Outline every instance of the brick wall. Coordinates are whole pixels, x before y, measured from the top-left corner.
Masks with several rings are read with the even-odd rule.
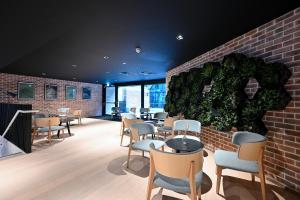
[[[300,192],[300,7],[290,12],[261,26],[250,31],[224,44],[201,55],[177,67],[172,69],[168,72],[166,81],[168,82],[172,76],[196,67],[201,67],[202,64],[209,61],[220,61],[226,55],[233,52],[242,53],[251,57],[258,57],[262,58],[267,62],[280,62],[286,64],[293,73],[285,87],[293,99],[284,110],[278,111],[268,111],[264,117],[264,121],[269,131],[267,134],[268,140],[265,153],[265,162],[267,178],[280,185],[291,189]],[[209,127],[204,127],[202,139],[206,144],[206,147],[212,150],[219,148],[230,150],[236,150],[235,146],[231,144],[232,131],[227,133],[216,131]],[[246,91],[250,95],[254,93],[258,86],[255,80],[251,80],[248,84]]]
[[[98,116],[102,114],[102,85],[98,84],[94,84],[61,80],[19,75],[0,73],[0,102],[6,102],[22,104],[32,104],[33,108],[41,111],[42,112],[57,113],[57,109],[61,107],[67,107],[72,110],[79,109],[83,110],[83,116]],[[18,86],[18,82],[30,82],[35,84],[35,100],[18,100],[18,98],[8,98],[6,94],[6,90],[17,94]],[[58,85],[58,100],[45,100],[44,95],[44,88],[45,84],[54,84]],[[65,100],[65,85],[77,86],[77,96],[76,100]],[[92,98],[89,100],[82,100],[82,87],[90,87],[92,90]]]

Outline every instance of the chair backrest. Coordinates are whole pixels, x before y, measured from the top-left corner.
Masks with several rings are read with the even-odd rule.
[[[239,159],[255,161],[261,161],[262,157],[262,156],[267,139],[263,136],[259,134],[245,131],[239,131],[234,133],[232,139],[232,143],[237,145],[239,146],[238,151],[238,157]]]
[[[135,113],[136,113],[136,107],[132,107],[131,109],[130,107],[130,112]]]
[[[176,120],[174,123],[173,130],[176,131],[189,131],[199,133],[201,132],[201,123],[199,121],[193,120]]]
[[[112,107],[111,110],[113,113],[119,113],[120,112],[120,108],[118,107]]]
[[[139,123],[131,124],[130,129],[130,130],[132,137],[133,140],[139,140],[140,138],[140,136],[144,136],[148,134],[153,134],[155,133],[155,129],[154,125],[149,123],[146,123],[142,122],[144,123]]]
[[[131,113],[124,113],[126,114],[122,114],[122,119],[126,119],[124,118],[129,119],[137,119],[136,115]]]
[[[159,120],[163,120],[167,118],[168,113],[166,112],[158,112],[154,114],[154,118]]]
[[[173,127],[174,121],[176,121],[176,119],[172,117],[167,117],[164,121],[164,126]]]
[[[35,121],[35,126],[38,127],[46,127],[55,126],[59,125],[60,121],[60,118],[58,117],[46,117],[44,118],[36,118]]]
[[[154,165],[155,171],[162,175],[169,177],[180,179],[184,178],[188,178],[192,175],[194,176],[198,172],[202,171],[203,163],[203,151],[204,150],[200,149],[197,151],[192,152],[188,153],[178,153],[164,152],[154,148],[156,147],[152,144],[150,146],[150,154],[151,164],[153,164]],[[190,175],[191,171],[194,173]],[[193,169],[192,171],[191,169],[193,165]]]
[[[124,128],[130,128],[132,124],[143,123],[144,123],[144,121],[140,119],[134,119],[122,118],[122,120],[124,124]]]
[[[82,114],[82,110],[74,110],[73,113],[74,116],[81,116]]]
[[[147,113],[151,110],[149,108],[140,108],[140,113]]]

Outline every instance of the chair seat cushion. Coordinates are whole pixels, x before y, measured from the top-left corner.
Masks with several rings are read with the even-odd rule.
[[[51,126],[50,129],[50,131],[56,131],[66,128],[63,126]],[[49,127],[41,127],[43,128],[38,128],[38,132],[48,132],[49,131]]]
[[[166,126],[161,126],[163,127],[159,127],[157,130],[160,132],[171,132],[172,131],[172,127]]]
[[[150,150],[150,144],[153,143],[156,149],[160,148],[165,145],[165,142],[163,141],[158,140],[144,139],[146,140],[141,140],[134,143],[132,146],[133,149],[145,151],[149,152]]]
[[[256,173],[259,171],[257,162],[255,161],[242,160],[238,158],[238,153],[234,152],[227,151],[221,150],[216,150],[215,153],[215,159],[216,165],[226,168],[236,170],[247,172]]]
[[[186,178],[182,179],[178,179],[165,176],[158,173],[157,172],[154,178],[154,183],[156,186],[171,190],[180,193],[185,193],[183,194],[190,193],[190,187],[189,180]],[[196,185],[196,189],[198,189],[201,185],[203,176],[203,172],[201,171],[197,173],[195,177]]]

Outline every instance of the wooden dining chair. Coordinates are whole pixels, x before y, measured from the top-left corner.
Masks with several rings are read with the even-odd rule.
[[[130,136],[130,127],[132,124],[139,123],[143,123],[143,120],[139,119],[136,118],[135,115],[131,114],[126,114],[128,115],[122,116],[121,127],[121,132],[120,130],[121,137],[120,146],[122,146],[123,139],[124,135],[126,136]]]
[[[174,191],[179,193],[186,194],[193,200],[201,199],[201,185],[203,177],[202,166],[203,168],[203,153],[202,149],[193,152],[187,153],[176,153],[164,152],[156,149],[152,143],[150,146],[150,169],[148,181],[147,194],[147,200],[150,200],[152,191],[155,187],[159,187]]]
[[[262,197],[263,200],[267,200],[266,193],[265,183],[264,166],[263,161],[264,149],[266,142],[266,138],[263,136],[256,133],[249,132],[245,131],[234,132],[232,139],[232,143],[238,146],[238,151],[234,152],[222,150],[216,150],[215,153],[216,170],[217,178],[217,182],[216,191],[219,195],[220,183],[223,169],[229,169],[241,171],[251,173],[252,181],[255,181],[255,174],[260,178]]]
[[[50,117],[48,118],[36,118],[35,121],[35,127],[37,127],[34,131],[32,139],[32,144],[34,139],[34,138],[38,133],[42,133],[47,132],[48,134],[48,141],[51,142],[51,140],[52,132],[55,131],[62,130],[64,136],[64,126],[59,126],[60,120],[60,118],[58,117]]]
[[[155,134],[155,129],[154,125],[146,123],[134,123],[136,124],[131,124],[130,129],[130,142],[129,146],[127,164],[127,168],[129,168],[129,163],[132,150],[137,150],[142,151],[142,155],[144,158],[144,152],[149,152],[150,150],[150,144],[153,143],[156,149],[157,148],[164,148],[165,142],[160,140],[150,139],[147,138],[147,135],[151,135]]]
[[[82,110],[74,110],[73,113],[74,118],[78,120],[78,125],[81,125],[82,123]]]
[[[196,135],[195,136],[191,135],[186,135],[186,138],[193,139],[199,141],[200,141],[201,125],[202,124],[198,121],[194,120],[189,120],[183,119],[185,120],[175,120],[173,128],[172,133],[175,138],[181,138],[183,137],[182,133],[187,134],[184,132],[191,132]],[[177,135],[175,135],[175,131],[176,132],[180,133]]]
[[[167,117],[164,121],[163,126],[157,128],[157,132],[158,132],[157,136],[163,135],[166,140],[167,135],[172,133],[173,129],[174,122],[178,119],[175,117]]]

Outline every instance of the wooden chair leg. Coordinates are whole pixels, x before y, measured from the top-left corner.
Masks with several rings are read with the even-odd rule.
[[[251,181],[254,182],[255,182],[255,175],[253,174],[251,174]]]
[[[261,185],[262,199],[264,200],[268,199],[266,197],[266,190],[265,179],[264,172],[262,171],[260,171],[259,174]]]
[[[142,157],[145,157],[144,151],[142,151]]]
[[[216,166],[216,170],[217,180],[216,189],[216,193],[219,194],[220,186],[222,172],[222,168],[220,166]]]
[[[131,146],[129,146],[128,153],[127,166],[127,168],[129,168],[129,164],[131,151]]]
[[[34,139],[36,135],[37,130],[36,132],[35,128],[32,133],[31,145],[32,144],[33,144]]]
[[[122,132],[121,137],[120,146],[122,146],[123,138],[124,134]]]
[[[202,191],[201,190],[201,185],[200,185],[197,192],[198,200],[201,200]]]

